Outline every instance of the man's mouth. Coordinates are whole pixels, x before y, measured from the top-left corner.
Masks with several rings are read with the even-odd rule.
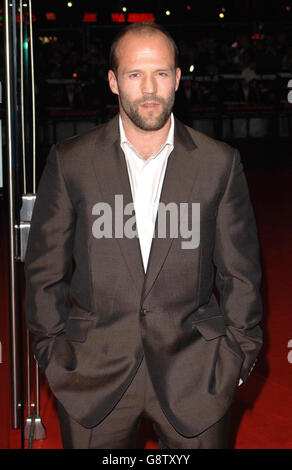
[[[159,106],[159,103],[155,102],[145,102],[140,105],[144,108],[150,109],[153,109]]]

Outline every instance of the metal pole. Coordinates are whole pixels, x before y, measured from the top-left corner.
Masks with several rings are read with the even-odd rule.
[[[26,158],[25,143],[26,145],[25,138],[25,127],[24,110],[25,106],[24,99],[24,57],[23,49],[24,45],[23,40],[23,9],[22,0],[20,0],[20,42],[19,40],[20,48],[20,99],[21,121],[21,134],[22,146],[23,168],[23,191],[25,195],[27,191],[26,178]]]
[[[35,105],[35,85],[34,62],[34,56],[33,39],[32,16],[32,11],[31,0],[29,0],[29,17],[30,39],[30,54],[31,72],[32,104],[32,145],[33,149],[32,153],[33,163],[33,193],[36,194],[36,123],[35,110],[36,112]]]
[[[28,374],[27,378],[28,384],[28,415],[25,426],[25,437],[29,439],[29,446],[32,447],[33,440],[44,439],[46,438],[46,431],[40,416],[40,394],[39,371],[39,367],[37,362],[35,359],[35,389],[36,411],[31,415],[31,408],[33,405],[30,401],[30,354],[29,331],[28,334],[28,346],[27,350],[28,358],[27,356],[28,364]],[[25,217],[26,222],[31,220],[32,210],[36,194],[36,116],[35,93],[34,53],[33,42],[32,10],[31,0],[28,1],[29,11],[30,50],[31,80],[31,93],[32,115],[32,149],[33,171],[33,193],[31,194],[26,193],[23,197],[23,206],[21,212],[25,212],[25,202],[30,202],[29,209],[30,207],[30,214]]]
[[[16,429],[20,427],[20,415],[19,411],[21,406],[21,381],[19,375],[19,357],[18,334],[17,308],[18,302],[17,294],[18,292],[16,266],[15,264],[16,254],[15,221],[15,192],[14,177],[15,155],[13,124],[14,109],[12,100],[13,94],[12,85],[14,82],[11,65],[12,58],[11,55],[10,19],[9,2],[13,5],[15,0],[5,0],[4,5],[5,43],[5,64],[6,94],[7,135],[8,163],[8,201],[9,223],[9,280],[10,288],[9,292],[10,302],[11,343],[11,356],[12,361],[11,365],[12,375],[12,420],[13,428]]]
[[[36,415],[39,419],[40,417],[40,391],[39,374],[39,367],[37,361],[35,361],[36,369],[35,374],[36,372]]]
[[[27,413],[29,418],[31,415],[31,400],[30,396],[31,392],[30,370],[30,336],[28,328],[27,331]]]

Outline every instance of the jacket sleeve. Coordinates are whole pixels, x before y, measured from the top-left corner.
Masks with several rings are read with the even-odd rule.
[[[32,217],[25,261],[25,277],[26,281],[25,308],[27,325],[34,337],[33,350],[36,358],[41,368],[45,369],[49,360],[55,337],[63,331],[65,322],[70,306],[68,298],[69,286],[72,273],[73,259],[73,250],[75,215],[73,207],[67,191],[61,168],[61,160],[54,145],[49,155],[40,180]]]
[[[253,210],[250,200],[248,188],[239,153],[235,150],[231,169],[225,190],[220,202],[217,215],[216,237],[214,253],[214,262],[217,268],[216,277],[216,283],[220,296],[220,306],[225,318],[227,326],[239,344],[245,356],[240,375],[241,379],[245,382],[254,364],[262,344],[262,331],[259,325],[262,315],[262,304],[260,292],[261,273],[260,256],[256,224]]]

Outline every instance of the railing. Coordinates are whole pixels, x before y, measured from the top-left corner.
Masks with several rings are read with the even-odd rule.
[[[217,138],[223,138],[252,137],[268,135],[276,137],[287,137],[291,136],[292,103],[288,102],[288,94],[291,87],[292,73],[279,73],[271,75],[255,75],[254,79],[247,81],[242,74],[229,74],[209,76],[183,76],[176,97],[174,112],[182,121]],[[95,125],[107,121],[118,112],[118,105],[114,95],[109,90],[107,80],[101,82],[73,80],[51,80],[44,81],[39,87],[38,120],[39,129],[38,133],[41,145],[50,145],[59,140],[78,134]]]

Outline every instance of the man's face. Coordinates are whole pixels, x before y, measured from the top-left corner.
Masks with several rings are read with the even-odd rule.
[[[109,71],[109,82],[112,92],[119,96],[120,111],[122,116],[130,121],[137,127],[144,130],[157,130],[163,127],[168,120],[174,103],[175,93],[178,87],[180,78],[180,69],[175,68],[174,59],[174,52],[166,37],[162,33],[157,33],[150,35],[138,35],[134,33],[128,33],[121,40],[117,48],[118,71],[116,77],[113,71]]]

